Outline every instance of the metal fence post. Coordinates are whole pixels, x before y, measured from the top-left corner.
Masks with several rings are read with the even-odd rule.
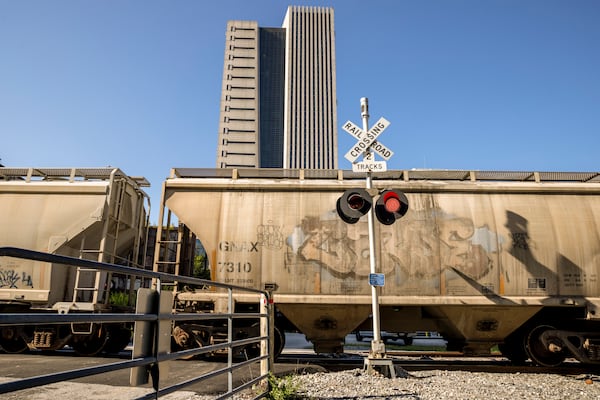
[[[228,315],[227,319],[228,323],[228,343],[229,347],[228,352],[228,392],[231,393],[233,389],[233,372],[232,368],[233,362],[233,348],[231,344],[233,340],[233,315],[234,310],[233,299],[232,288],[228,288]]]
[[[154,347],[154,322],[150,321],[135,321],[132,358],[144,358],[152,355]],[[136,310],[136,314],[158,314],[158,294],[156,290],[145,288],[140,288],[137,295]],[[130,372],[130,386],[137,386],[148,383],[149,370],[146,366],[132,368]]]
[[[267,317],[261,316],[260,321],[260,337],[267,337],[267,340],[261,340],[260,347],[261,352],[260,353],[261,357],[269,356],[260,360],[261,375],[267,375],[270,371],[274,362],[273,347],[273,337],[274,333],[273,314],[271,304],[272,292],[268,292],[267,295],[261,293],[260,300],[260,314]]]

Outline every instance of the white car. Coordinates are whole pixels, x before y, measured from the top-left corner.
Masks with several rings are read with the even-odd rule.
[[[385,344],[391,341],[402,340],[405,345],[412,345],[414,340],[431,342],[429,341],[434,340],[441,345],[445,345],[447,343],[444,339],[438,332],[432,331],[401,332],[395,332],[381,331],[381,338]],[[373,331],[360,330],[355,332],[357,342],[367,339],[373,340]]]

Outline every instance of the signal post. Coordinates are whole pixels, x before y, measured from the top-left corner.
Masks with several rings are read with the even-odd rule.
[[[369,284],[371,285],[372,303],[373,338],[369,355],[365,360],[367,371],[372,372],[375,367],[380,366],[388,369],[390,378],[395,378],[395,371],[391,359],[387,358],[385,352],[385,344],[381,339],[378,288],[385,285],[385,276],[377,272],[374,220],[374,214],[383,225],[391,225],[408,211],[408,200],[404,194],[396,190],[385,190],[380,193],[372,185],[372,172],[383,172],[387,170],[386,161],[375,161],[373,152],[377,153],[387,161],[394,153],[384,145],[376,139],[391,123],[382,117],[369,130],[368,125],[369,114],[367,98],[361,98],[361,115],[363,128],[361,129],[349,121],[344,124],[342,128],[359,140],[344,156],[352,163],[353,172],[366,172],[366,190],[359,188],[346,190],[337,202],[337,212],[344,222],[354,224],[366,213],[368,219],[369,241],[369,255],[370,267]],[[379,194],[375,207],[373,207],[373,198]],[[355,161],[362,155],[364,159],[359,162]]]

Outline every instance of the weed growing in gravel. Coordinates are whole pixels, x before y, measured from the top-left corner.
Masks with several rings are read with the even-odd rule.
[[[298,399],[299,397],[297,394],[298,387],[293,381],[292,376],[287,376],[280,378],[277,377],[270,373],[268,380],[270,389],[266,398],[270,400],[287,400]]]

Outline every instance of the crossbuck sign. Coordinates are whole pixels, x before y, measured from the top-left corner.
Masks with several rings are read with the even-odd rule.
[[[369,157],[365,157],[365,160],[361,162],[355,162],[363,154],[369,154],[368,150],[372,150],[386,160],[389,160],[393,154],[391,150],[381,143],[376,140],[379,135],[390,125],[389,121],[382,117],[365,133],[365,131],[350,121],[347,121],[342,128],[358,140],[356,144],[343,156],[352,163],[354,172],[382,172],[387,170],[386,161],[375,161]]]

